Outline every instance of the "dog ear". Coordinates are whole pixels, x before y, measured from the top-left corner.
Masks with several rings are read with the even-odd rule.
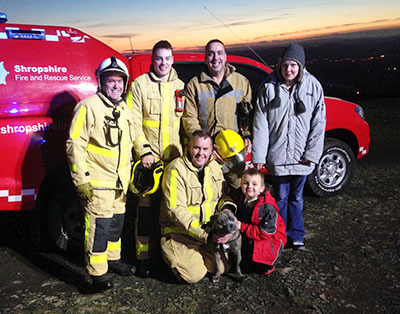
[[[227,214],[227,215],[229,219],[229,220],[233,220],[234,218],[234,213],[233,215],[232,211],[228,210],[224,212]]]
[[[209,221],[201,227],[204,229],[208,232],[209,232],[213,225],[215,220],[215,215],[211,216]]]

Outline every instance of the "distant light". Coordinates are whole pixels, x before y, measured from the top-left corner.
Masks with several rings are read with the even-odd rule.
[[[13,114],[18,113],[18,109],[16,108],[14,108],[9,111],[12,115]]]
[[[380,58],[384,58],[385,56],[383,53],[380,57]]]
[[[396,71],[397,69],[397,67],[394,67],[393,70]]]
[[[360,93],[359,91],[356,92],[358,96]]]

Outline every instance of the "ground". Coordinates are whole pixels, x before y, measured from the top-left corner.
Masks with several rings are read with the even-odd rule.
[[[81,283],[85,281],[85,273],[79,259],[56,252],[37,252],[30,243],[29,226],[14,215],[0,215],[0,313],[234,313],[400,313],[400,234],[398,227],[400,220],[400,169],[398,153],[400,149],[400,99],[367,100],[360,103],[364,108],[371,130],[372,143],[369,154],[358,162],[354,178],[350,187],[341,195],[327,199],[306,196],[304,217],[307,233],[306,243],[308,250],[304,252],[284,251],[278,269],[269,276],[247,275],[243,284],[236,283],[230,275],[222,277],[219,283],[213,284],[209,277],[194,285],[181,285],[172,281],[164,268],[156,278],[119,277],[111,274],[115,288],[102,294],[87,294]],[[125,250],[131,249],[130,245],[125,245]]]

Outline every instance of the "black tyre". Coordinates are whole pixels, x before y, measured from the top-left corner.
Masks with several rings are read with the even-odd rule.
[[[334,138],[326,138],[323,153],[318,164],[312,173],[308,176],[307,181],[309,189],[316,195],[322,197],[331,197],[336,195],[343,191],[350,183],[354,174],[355,164],[355,160],[354,153],[348,145],[342,141]]]
[[[54,246],[64,251],[70,250],[74,246],[79,246],[81,249],[81,244],[83,240],[83,216],[81,207],[68,171],[64,166],[51,173],[47,177],[41,188],[39,196],[40,236],[42,247],[50,248]]]

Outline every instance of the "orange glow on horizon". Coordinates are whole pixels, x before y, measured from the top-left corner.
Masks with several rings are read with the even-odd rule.
[[[320,28],[278,33],[245,39],[245,43],[250,44],[255,44],[263,42],[272,42],[275,44],[281,41],[304,39],[316,37],[338,35],[363,31],[387,29],[400,27],[400,17],[398,19],[365,23],[338,25]],[[199,32],[194,36],[179,36],[178,38],[170,39],[176,51],[202,51],[206,42],[212,37],[209,32]],[[124,38],[112,39],[99,36],[98,38],[120,52],[131,52],[131,44],[129,38]],[[133,49],[135,53],[151,52],[151,50],[153,43],[149,40],[145,43],[136,43],[133,39]],[[227,33],[226,38],[223,40],[227,46],[231,45],[244,44],[231,34]],[[217,38],[225,38],[221,36],[217,36]],[[250,31],[246,33],[253,33]]]

